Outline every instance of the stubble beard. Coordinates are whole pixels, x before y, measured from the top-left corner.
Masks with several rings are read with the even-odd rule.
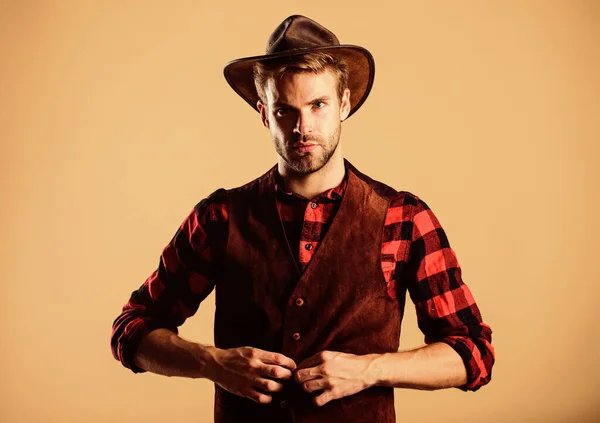
[[[323,168],[329,161],[337,149],[339,142],[341,125],[340,124],[325,143],[321,137],[302,136],[295,139],[291,142],[289,149],[286,149],[285,142],[275,136],[273,140],[274,145],[279,156],[285,161],[288,168],[294,173],[298,175],[306,175],[314,173]],[[321,150],[321,154],[310,152],[302,154],[295,151],[291,146],[293,144],[300,141],[305,142],[314,142],[319,144],[317,150]]]

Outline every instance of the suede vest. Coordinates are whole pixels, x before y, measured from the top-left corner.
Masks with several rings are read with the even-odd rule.
[[[305,271],[301,272],[291,252],[276,204],[274,177],[276,166],[254,181],[227,192],[229,216],[229,237],[223,267],[223,277],[216,285],[215,344],[219,348],[251,346],[284,354],[297,363],[323,350],[337,351],[358,354],[396,352],[399,345],[401,311],[397,301],[389,297],[381,265],[382,234],[389,202],[381,193],[381,188],[392,189],[363,175],[345,159],[348,184],[339,208],[325,237],[319,245]],[[310,394],[302,391],[297,383],[289,381],[282,392],[275,394],[271,403],[266,405],[236,396],[215,385],[215,423],[260,422],[287,422],[310,423],[314,422],[385,423],[395,422],[393,388],[373,387],[348,397],[332,401],[320,408],[312,404]]]

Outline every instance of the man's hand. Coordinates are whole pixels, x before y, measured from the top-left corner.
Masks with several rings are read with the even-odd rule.
[[[303,389],[310,393],[317,391],[324,391],[312,398],[316,406],[321,406],[332,400],[351,395],[375,385],[375,381],[370,374],[371,356],[361,356],[339,352],[323,351],[303,361],[299,364],[294,377],[297,382],[302,384]]]
[[[284,385],[277,381],[290,379],[296,366],[293,360],[281,354],[250,347],[242,347],[229,349],[215,349],[212,355],[214,360],[209,378],[226,390],[236,395],[248,398],[259,403],[270,403],[272,399],[271,393],[281,391]]]

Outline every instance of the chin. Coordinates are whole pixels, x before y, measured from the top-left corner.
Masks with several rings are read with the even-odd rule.
[[[327,164],[321,161],[315,162],[314,161],[309,163],[295,163],[293,169],[296,173],[306,175],[314,173],[320,170]]]

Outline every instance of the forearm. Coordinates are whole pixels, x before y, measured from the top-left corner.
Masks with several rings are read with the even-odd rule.
[[[216,347],[202,345],[185,340],[167,329],[158,329],[151,332],[143,338],[134,356],[135,364],[144,370],[161,375],[194,378],[209,378],[214,361],[214,355]]]
[[[467,372],[463,361],[459,354],[451,347],[444,343],[434,343],[424,347],[408,351],[369,356],[371,361],[369,368],[371,383],[381,386],[430,390],[462,386],[467,382]]]

